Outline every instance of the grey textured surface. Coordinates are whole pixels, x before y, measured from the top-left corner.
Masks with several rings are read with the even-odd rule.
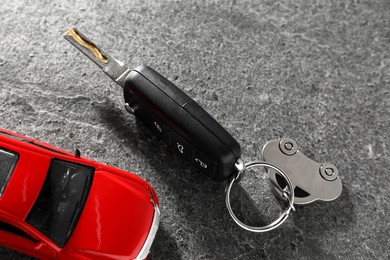
[[[1,127],[23,134],[68,150],[80,149],[84,156],[134,172],[152,184],[160,197],[162,214],[161,227],[152,249],[150,259],[390,259],[389,241],[390,231],[388,216],[390,205],[389,193],[390,105],[390,1],[230,1],[104,1],[97,3],[81,1],[28,1],[2,0],[0,11],[0,105]],[[212,181],[183,162],[124,110],[121,90],[88,60],[61,38],[64,31],[73,24],[114,56],[134,67],[145,62],[170,79],[198,102],[241,143],[244,161],[260,159],[262,145],[268,140],[280,137],[291,137],[300,144],[304,153],[318,162],[330,162],[338,167],[343,183],[343,193],[337,201],[300,206],[287,222],[277,230],[264,234],[253,234],[238,228],[230,218],[224,204],[224,185]],[[247,175],[233,195],[243,201],[234,207],[254,223],[258,215],[270,220],[279,211],[279,205],[273,200],[262,173]],[[30,259],[12,251],[0,249],[0,259]]]

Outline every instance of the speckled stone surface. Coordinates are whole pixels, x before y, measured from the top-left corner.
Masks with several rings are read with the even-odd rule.
[[[85,1],[26,1],[2,0],[0,11],[0,126],[71,151],[78,147],[84,156],[134,172],[152,184],[161,199],[161,225],[149,259],[390,259],[389,195],[390,97],[390,1],[222,1],[102,1],[96,4]],[[214,116],[241,143],[244,161],[260,159],[262,145],[269,140],[281,137],[291,137],[299,143],[304,154],[318,162],[330,162],[337,166],[343,183],[343,193],[337,200],[296,207],[297,211],[280,228],[265,234],[252,234],[235,225],[224,206],[224,184],[214,182],[179,159],[161,142],[124,110],[121,89],[112,82],[87,59],[63,39],[62,35],[69,26],[75,26],[115,57],[134,67],[144,62],[170,79]],[[278,213],[281,207],[272,195],[264,173],[250,174],[233,191],[235,209],[250,222],[256,224],[272,220]],[[0,259],[29,259],[31,258],[0,247]]]

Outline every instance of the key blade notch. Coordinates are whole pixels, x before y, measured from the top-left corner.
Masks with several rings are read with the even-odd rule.
[[[108,58],[99,47],[82,34],[75,28],[70,28],[64,33],[64,38],[77,48],[87,56],[93,61],[99,65],[99,63],[106,63],[108,62]]]
[[[106,53],[101,49],[94,43],[86,37],[75,28],[71,27],[63,34],[64,38],[96,64],[103,72],[119,85],[123,88],[125,79],[130,72],[127,66],[126,66],[121,62],[116,60]]]

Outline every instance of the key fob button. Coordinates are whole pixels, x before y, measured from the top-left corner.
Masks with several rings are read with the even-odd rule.
[[[169,141],[170,129],[168,125],[163,121],[157,117],[153,116],[152,115],[150,123],[150,127],[155,134],[159,137],[165,142],[168,143]]]
[[[192,160],[193,156],[193,148],[192,144],[179,134],[176,132],[172,131],[170,141],[170,145],[176,153],[185,158],[185,159]]]
[[[207,155],[202,152],[198,150],[195,150],[194,154],[193,163],[197,169],[201,170],[203,172],[208,173],[213,176],[215,172],[216,166],[216,162],[210,159]]]

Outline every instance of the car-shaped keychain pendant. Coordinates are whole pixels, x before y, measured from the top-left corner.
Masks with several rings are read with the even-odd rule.
[[[0,128],[0,245],[42,259],[146,259],[158,228],[160,216],[158,199],[153,189],[146,181],[131,173],[80,157],[79,152],[71,153]]]

